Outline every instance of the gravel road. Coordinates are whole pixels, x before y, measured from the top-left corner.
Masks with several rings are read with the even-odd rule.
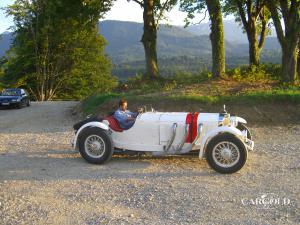
[[[72,109],[76,106],[77,102],[46,102],[44,103],[33,103],[30,108],[0,110],[0,224],[250,224],[300,224],[300,125],[256,127],[250,126],[256,142],[255,152],[250,152],[246,166],[234,175],[221,175],[209,168],[205,160],[200,160],[195,156],[160,157],[140,156],[116,156],[106,165],[92,165],[85,162],[70,146],[69,142],[72,135],[72,125],[75,119],[71,115]]]

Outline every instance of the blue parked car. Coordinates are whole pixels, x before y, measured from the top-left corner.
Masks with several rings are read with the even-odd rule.
[[[14,106],[18,108],[27,107],[25,106],[30,106],[30,100],[28,92],[26,90],[17,88],[11,88],[9,89],[4,89],[0,94],[0,106]]]

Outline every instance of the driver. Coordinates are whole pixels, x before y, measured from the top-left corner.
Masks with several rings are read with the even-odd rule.
[[[136,118],[138,114],[138,113],[131,112],[128,110],[127,109],[127,102],[125,99],[121,99],[119,102],[119,106],[118,110],[115,111],[114,115],[113,115],[115,119],[119,122],[120,127],[125,130],[126,130],[132,127],[135,122]]]

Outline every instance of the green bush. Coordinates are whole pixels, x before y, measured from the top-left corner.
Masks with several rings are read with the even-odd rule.
[[[177,84],[183,85],[199,83],[203,82],[211,78],[212,76],[210,72],[206,71],[201,72],[197,74],[191,73],[192,72],[183,71],[175,74],[174,76],[168,77],[169,80],[173,80],[176,81]]]
[[[201,72],[197,74],[189,72],[183,71],[181,72],[174,73],[176,74],[172,76],[164,77],[162,76],[158,78],[153,80],[148,78],[146,78],[141,74],[137,74],[136,76],[129,78],[125,84],[121,84],[126,86],[130,93],[145,93],[143,94],[159,91],[159,90],[164,91],[171,91],[179,86],[181,86],[198,83],[204,82],[212,77],[211,73],[206,71],[205,72]]]
[[[248,81],[253,82],[263,80],[280,80],[281,67],[279,65],[271,64],[263,64],[259,66],[256,66],[253,65],[249,67],[250,66],[245,66],[239,67],[232,69],[227,70],[226,74],[236,80],[241,81]]]

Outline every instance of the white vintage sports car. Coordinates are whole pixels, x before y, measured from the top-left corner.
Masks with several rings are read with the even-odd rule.
[[[137,117],[134,126],[127,130],[122,130],[117,122],[112,115],[102,119],[90,118],[74,125],[75,132],[75,136],[71,143],[75,149],[78,149],[82,157],[87,161],[91,163],[101,164],[109,160],[114,153],[150,152],[154,155],[184,154],[193,151],[199,151],[199,159],[205,158],[210,166],[215,170],[221,173],[233,173],[241,169],[246,162],[248,154],[248,150],[253,150],[254,146],[251,135],[244,119],[236,116],[232,117],[226,112],[225,107],[222,113],[207,113],[197,112],[193,113],[183,112],[159,112],[153,111],[140,113]]]

